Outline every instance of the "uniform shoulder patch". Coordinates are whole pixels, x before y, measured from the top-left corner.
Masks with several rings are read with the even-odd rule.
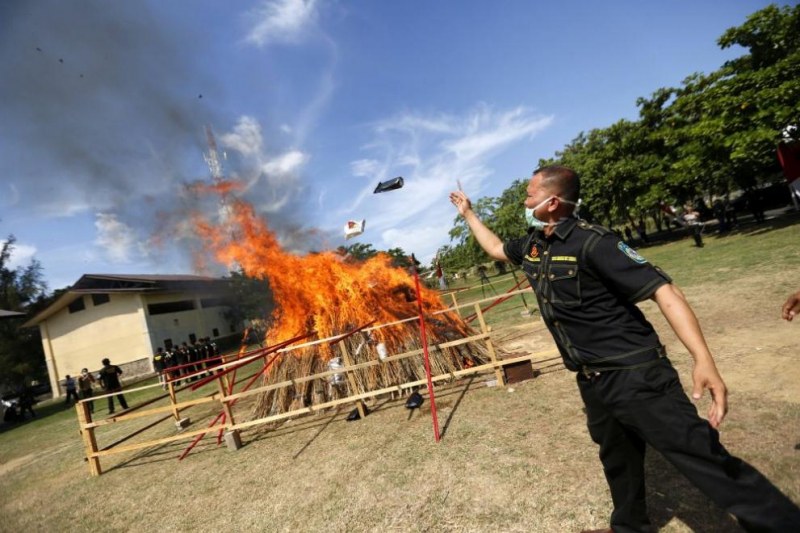
[[[647,260],[636,251],[624,242],[620,240],[617,245],[618,249],[621,251],[636,263],[641,264],[647,263]]]

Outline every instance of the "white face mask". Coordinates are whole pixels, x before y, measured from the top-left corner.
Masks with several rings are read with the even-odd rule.
[[[535,215],[535,211],[548,202],[553,198],[558,198],[563,203],[571,204],[577,206],[573,213],[577,215],[580,205],[580,199],[578,202],[574,202],[562,199],[557,196],[552,195],[533,208],[525,208],[525,219],[528,226],[537,229],[542,229],[547,226],[552,226],[560,224],[564,219],[554,222],[546,222],[541,220]]]

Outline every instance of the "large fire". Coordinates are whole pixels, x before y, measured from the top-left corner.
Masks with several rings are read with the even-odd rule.
[[[369,323],[384,324],[415,316],[418,312],[413,277],[404,269],[393,267],[389,256],[383,253],[362,262],[349,260],[337,252],[327,251],[300,256],[288,253],[282,249],[276,236],[248,203],[228,196],[226,200],[226,221],[216,224],[200,216],[195,216],[194,225],[207,247],[221,263],[228,265],[238,264],[248,276],[268,280],[276,306],[268,320],[269,328],[266,340],[269,345],[313,331],[320,339],[342,334]],[[378,359],[375,346],[382,343],[390,355],[421,347],[418,322],[411,321],[400,325],[378,329],[366,335],[359,334],[347,340],[346,346],[353,363]],[[294,356],[284,356],[264,378],[267,382],[329,370],[326,363],[340,354],[337,346],[323,343],[307,349],[291,352]],[[422,361],[417,358],[381,364],[374,372],[354,372],[359,389],[370,390],[424,377]],[[263,414],[280,411],[299,398],[306,403],[322,400],[325,394],[319,385],[308,384],[288,394],[275,391],[263,397],[258,410]],[[460,348],[434,351],[431,362],[434,373],[456,370],[483,361],[481,350]],[[468,328],[455,313],[442,313],[429,320],[429,344],[467,336]],[[421,301],[426,315],[446,308],[436,291],[422,288]],[[226,190],[214,186],[207,189],[224,194],[231,188],[225,184]]]

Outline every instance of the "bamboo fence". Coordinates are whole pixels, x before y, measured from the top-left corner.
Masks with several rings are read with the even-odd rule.
[[[357,331],[368,331],[389,327],[419,318],[415,317],[375,326],[363,326],[343,335],[296,344],[306,337],[299,337],[272,347],[259,349],[232,360],[230,355],[223,358],[223,362],[217,366],[199,370],[194,374],[180,376],[181,381],[204,374],[212,374],[197,383],[176,387],[177,379],[168,380],[166,393],[106,418],[94,420],[88,402],[120,394],[116,393],[95,396],[88,400],[81,400],[76,405],[77,416],[86,458],[91,476],[100,476],[103,472],[100,461],[104,457],[154,447],[181,440],[193,438],[194,442],[180,458],[184,457],[199,440],[208,433],[217,432],[220,444],[223,432],[235,434],[235,441],[239,440],[239,430],[279,422],[351,403],[364,416],[362,401],[396,393],[405,393],[428,384],[426,379],[419,379],[373,390],[366,390],[358,385],[355,377],[360,370],[418,357],[423,353],[423,349],[416,349],[390,356],[352,365],[343,343],[340,344],[345,366],[294,378],[250,389],[249,387],[264,370],[269,367],[270,361],[282,354],[322,343],[335,344]],[[454,340],[429,345],[428,349],[434,354],[447,348],[480,342],[484,343],[490,359],[484,364],[431,376],[432,383],[453,381],[463,377],[492,372],[499,387],[505,384],[503,366],[529,361],[532,366],[548,363],[538,369],[553,368],[558,355],[555,348],[505,359],[499,359],[493,340],[504,330],[492,330],[487,326],[480,303],[499,300],[496,296],[451,307],[433,314],[460,312],[461,308],[472,307],[480,327],[479,333]],[[286,411],[239,422],[235,418],[234,406],[239,400],[275,390],[328,379],[337,374],[346,375],[347,396],[309,405],[298,406]],[[98,445],[96,432],[107,426],[126,422],[145,417],[152,417],[156,419],[101,448]],[[220,414],[206,428],[186,430],[182,413],[188,409],[206,404],[219,405]],[[122,444],[169,419],[174,420],[180,433],[127,444]],[[216,382],[216,390],[202,397],[178,401],[178,393]],[[236,382],[235,373],[237,369],[260,360],[264,361],[261,370]],[[502,294],[501,299],[531,291],[526,289]],[[168,405],[144,409],[157,401],[168,399]],[[248,382],[242,390],[234,392],[235,383]],[[125,391],[140,390],[162,386],[155,384]]]

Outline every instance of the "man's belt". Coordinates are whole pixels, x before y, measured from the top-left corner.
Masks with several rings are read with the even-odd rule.
[[[633,370],[651,365],[666,357],[666,349],[662,344],[660,346],[631,354],[603,358],[594,360],[590,363],[581,364],[580,372],[587,377],[595,376],[602,372],[614,370]]]

